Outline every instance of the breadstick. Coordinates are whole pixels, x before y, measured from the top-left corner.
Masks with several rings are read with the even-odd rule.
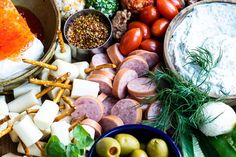
[[[43,157],[44,151],[41,144],[38,142],[35,143],[35,144],[40,151],[41,151],[41,154]]]
[[[85,73],[89,73],[93,71],[102,69],[107,68],[116,68],[116,65],[114,64],[107,63],[109,64],[104,64],[89,68],[87,68],[83,71],[85,71]]]
[[[8,114],[7,116],[6,116],[0,120],[0,125],[1,125],[9,120],[10,120],[10,118]]]
[[[56,103],[57,103],[61,100],[60,99],[62,96],[65,90],[64,88],[61,88],[58,92],[56,97],[55,97],[53,101]],[[70,79],[67,79],[65,83],[65,85],[68,85],[70,83]]]
[[[75,107],[71,100],[66,96],[64,94],[62,97],[63,101],[69,105],[70,107],[75,109]]]
[[[40,110],[38,109],[27,109],[26,112],[27,114],[36,113]]]
[[[45,68],[55,71],[59,68],[58,67],[54,65],[52,65],[39,61],[32,60],[28,59],[23,59],[22,58],[23,62],[34,65]]]
[[[69,132],[74,129],[77,125],[78,124],[86,118],[85,114],[84,116],[78,118],[73,122],[69,128]]]
[[[30,151],[28,147],[20,140],[20,144],[21,143],[24,150],[26,156],[29,157],[30,157]]]
[[[55,122],[59,121],[67,116],[71,115],[71,114],[74,110],[74,108],[71,108],[65,111],[61,114],[56,117],[54,121]]]
[[[72,86],[71,85],[67,85],[62,83],[51,81],[44,80],[40,80],[32,78],[28,81],[30,81],[32,83],[40,85],[48,86],[52,86],[68,89],[72,89]]]
[[[13,126],[11,125],[10,124],[7,128],[0,132],[0,138],[1,138],[7,134],[12,131]]]
[[[59,29],[57,32],[58,36],[58,38],[61,50],[60,48],[60,52],[63,53],[65,52],[65,44],[63,38],[62,33]]]

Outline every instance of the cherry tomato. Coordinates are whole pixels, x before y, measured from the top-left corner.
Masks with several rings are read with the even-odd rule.
[[[135,21],[136,22],[132,22],[128,25],[128,29],[136,28],[140,28],[141,30],[143,39],[147,39],[150,38],[150,28],[145,24],[144,23]]]
[[[145,50],[154,52],[158,52],[158,53],[162,51],[162,45],[159,41],[152,39],[147,39],[143,41],[142,42],[140,46],[140,48]]]
[[[182,5],[182,4],[180,0],[170,0],[170,1],[176,8],[180,10],[180,8],[181,10],[183,6]]]
[[[139,16],[140,20],[146,24],[150,25],[151,24],[160,17],[160,13],[158,11],[156,7],[152,6],[148,6],[146,7],[141,11],[140,12]]]
[[[136,50],[138,48],[142,41],[142,33],[140,28],[135,28],[131,29],[125,33],[122,37],[120,42],[119,49],[123,55],[127,55],[134,50]]]
[[[158,19],[157,22],[156,20],[152,26],[151,31],[152,35],[158,37],[164,37],[166,31],[170,22],[168,22],[170,21],[164,18],[160,18],[162,19]]]
[[[170,20],[174,18],[178,13],[178,9],[176,8],[174,4],[172,4],[170,0],[157,0],[156,2],[158,11],[166,18]]]

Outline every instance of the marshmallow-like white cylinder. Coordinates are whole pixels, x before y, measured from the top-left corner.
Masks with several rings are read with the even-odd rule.
[[[41,91],[41,86],[39,85],[34,84],[30,83],[26,83],[28,84],[24,84],[14,89],[13,90],[14,98],[16,98],[27,93],[28,92],[32,90],[35,90],[35,93],[37,93]]]
[[[72,58],[71,54],[72,55],[71,53],[71,49],[69,45],[67,44],[65,44],[65,45],[64,49],[65,47],[65,52],[61,53],[61,48],[59,43],[58,43],[56,48],[54,52],[55,56],[54,54],[54,58],[55,60],[58,59],[62,60],[66,62],[71,63]]]
[[[29,151],[31,156],[36,156],[41,157],[42,156],[41,152],[38,147],[34,144],[32,146],[28,147]],[[24,148],[23,147],[21,143],[19,143],[17,147],[17,152],[24,154],[25,154]],[[42,147],[47,143],[44,142],[39,142],[39,143]]]
[[[17,112],[19,113],[25,111],[26,109],[31,107],[37,104],[39,104],[39,102],[35,95],[34,91],[31,90],[31,91],[25,94],[20,96],[12,101],[8,103],[9,111],[12,112]]]
[[[77,98],[81,96],[90,96],[97,97],[100,89],[99,88],[99,83],[94,82],[86,80],[78,79],[74,79],[73,82],[73,86],[71,94],[72,99],[73,98]]]
[[[69,78],[72,80],[78,77],[79,75],[79,71],[76,65],[63,61],[59,59],[56,60],[51,64],[57,66],[58,69],[55,71],[52,70],[51,69],[50,74],[56,78],[58,78],[63,75],[67,73],[68,71],[70,74]]]
[[[83,128],[89,133],[91,138],[94,139],[95,135],[95,129],[88,125],[82,125]]]
[[[8,115],[9,114],[9,110],[5,99],[5,96],[0,96],[0,115]]]
[[[81,61],[83,62],[80,62],[72,63],[77,66],[79,70],[79,74],[78,78],[81,79],[86,79],[87,75],[84,70],[87,68],[89,68],[89,63],[85,61]]]
[[[71,142],[70,137],[69,130],[70,124],[66,123],[68,122],[62,121],[58,121],[60,122],[55,122],[51,125],[51,129],[52,135],[53,135],[57,136],[61,143],[65,144],[63,145],[67,145]]]
[[[3,157],[21,157],[23,156],[19,156],[14,154],[10,152],[11,153],[8,153],[2,156]]]
[[[43,134],[33,122],[29,115],[27,115],[24,117],[19,121],[15,122],[13,126],[13,130],[16,132],[19,137],[24,143],[27,147],[31,146],[32,145],[38,141],[42,138]]]
[[[19,140],[18,136],[14,130],[12,130],[9,134],[10,137],[13,143],[18,143],[19,141]]]
[[[49,75],[50,71],[49,69],[45,68],[44,68],[40,74],[39,76],[41,80],[48,80]]]
[[[58,105],[54,102],[49,100],[45,100],[40,109],[36,114],[34,118],[34,121],[37,126],[42,130],[44,130],[50,127],[50,126],[53,122],[55,118],[56,117],[59,110],[59,109]]]

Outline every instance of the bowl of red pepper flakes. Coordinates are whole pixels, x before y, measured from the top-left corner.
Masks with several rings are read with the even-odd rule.
[[[85,9],[76,13],[69,17],[65,23],[64,28],[64,34],[67,41],[71,47],[72,49],[72,53],[76,54],[76,59],[81,60],[85,59],[92,55],[93,54],[105,52],[105,50],[112,42],[112,25],[110,19],[101,12],[93,9]]]

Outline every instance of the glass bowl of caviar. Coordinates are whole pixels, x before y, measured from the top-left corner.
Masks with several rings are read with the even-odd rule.
[[[71,47],[73,56],[75,58],[78,60],[83,60],[88,58],[93,54],[100,53],[104,52],[107,47],[111,44],[112,40],[112,26],[111,22],[109,18],[99,11],[92,9],[85,9],[76,13],[69,17],[65,23],[64,28],[64,34],[67,41]]]

